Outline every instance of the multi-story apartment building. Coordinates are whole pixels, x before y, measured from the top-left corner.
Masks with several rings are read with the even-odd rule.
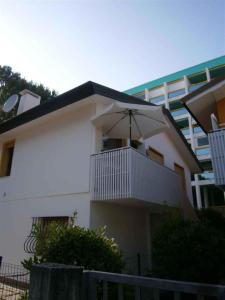
[[[211,205],[219,205],[224,203],[224,192],[216,187],[214,183],[214,175],[212,170],[212,166],[208,138],[200,126],[199,126],[186,109],[180,99],[209,82],[213,79],[220,76],[225,75],[225,55],[214,59],[174,73],[135,87],[125,91],[127,94],[135,96],[158,105],[164,105],[171,113],[177,124],[180,129],[200,161],[204,170],[203,174],[197,174],[192,177],[193,203],[195,207],[201,208],[210,206]]]

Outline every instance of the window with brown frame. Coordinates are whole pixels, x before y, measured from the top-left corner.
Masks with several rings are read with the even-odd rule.
[[[184,168],[179,165],[180,164],[174,163],[174,171],[181,177],[182,185],[183,188],[185,192],[186,190],[186,186],[185,173]]]
[[[11,172],[12,163],[14,150],[15,142],[16,141],[11,141],[4,144],[3,143],[2,151],[0,167],[0,177],[10,176]]]
[[[155,149],[151,147],[148,147],[150,148],[146,150],[146,154],[150,157],[149,158],[157,162],[162,165],[164,165],[164,155]]]

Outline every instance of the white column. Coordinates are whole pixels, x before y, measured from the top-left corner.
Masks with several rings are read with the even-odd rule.
[[[198,183],[198,175],[196,174],[194,175],[195,179],[195,185],[196,193],[197,205],[198,209],[202,209],[201,195],[200,188],[200,187]]]
[[[145,101],[150,102],[150,93],[148,89],[146,87],[145,89]]]
[[[211,79],[210,76],[210,72],[208,68],[205,68],[206,75],[207,81],[208,83]]]
[[[165,82],[163,83],[164,89],[165,102],[165,106],[168,110],[169,108],[168,93],[168,90],[167,83]]]
[[[184,83],[185,93],[188,94],[189,92],[189,81],[186,75],[184,75]]]
[[[199,183],[198,180],[198,175],[196,174],[194,174],[194,178],[196,194],[197,204],[197,206],[200,210],[202,207],[201,196]],[[193,130],[192,123],[192,118],[190,114],[188,117],[189,128],[190,134],[191,146],[193,151],[195,152],[195,143]]]
[[[190,134],[191,146],[193,151],[195,151],[194,135],[193,131],[192,122],[192,118],[190,114],[188,117],[188,121]]]

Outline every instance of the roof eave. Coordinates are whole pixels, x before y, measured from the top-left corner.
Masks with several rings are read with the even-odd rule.
[[[197,168],[196,169],[197,172],[191,172],[194,173],[201,173],[203,170],[198,159],[185,138],[182,133],[180,129],[178,128],[177,123],[176,123],[168,109],[167,110],[164,106],[163,109],[164,114],[168,117],[168,118],[172,124],[176,131],[179,136],[185,145],[191,156],[193,158]]]

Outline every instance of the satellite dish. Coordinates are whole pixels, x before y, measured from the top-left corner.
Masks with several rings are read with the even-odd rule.
[[[8,113],[9,112],[14,108],[18,101],[19,97],[17,94],[14,94],[10,96],[6,101],[3,106],[3,108],[2,108],[5,113]]]

